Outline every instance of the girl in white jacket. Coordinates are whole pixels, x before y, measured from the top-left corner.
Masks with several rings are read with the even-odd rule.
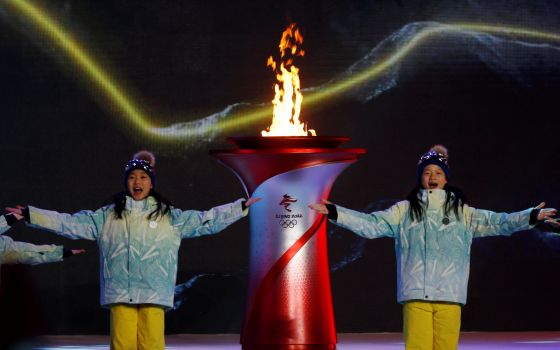
[[[73,214],[58,213],[29,206],[23,210],[7,208],[15,214],[23,214],[31,225],[73,239],[85,239],[97,241],[100,253],[100,304],[110,309],[111,350],[129,349],[164,350],[164,310],[173,307],[174,289],[176,280],[179,245],[182,239],[217,233],[247,214],[247,208],[259,199],[238,200],[206,211],[182,210],[175,208],[155,190],[156,179],[154,168],[155,158],[150,152],[140,151],[125,165],[124,184],[125,190],[115,195],[112,204],[93,211],[86,210]]]
[[[544,209],[544,202],[536,207],[513,213],[499,213],[474,208],[467,205],[464,195],[458,188],[448,185],[449,171],[447,150],[439,144],[420,157],[417,168],[417,185],[410,193],[405,201],[399,202],[385,210],[367,214],[348,209],[328,202],[310,205],[311,209],[327,215],[330,221],[366,238],[390,237],[394,239],[397,264],[397,301],[403,305],[405,349],[426,350],[451,350],[457,348],[460,329],[461,308],[466,302],[467,286],[470,267],[470,246],[473,238],[501,235],[510,235],[514,232],[528,229],[540,221],[547,221],[552,224],[559,225],[552,217],[556,214],[556,209]]]

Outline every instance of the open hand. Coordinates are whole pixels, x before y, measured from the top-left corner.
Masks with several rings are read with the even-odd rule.
[[[245,206],[248,207],[257,202],[261,200],[261,198],[257,197],[253,197],[248,199],[245,201]]]
[[[16,205],[15,208],[9,207],[5,208],[6,211],[14,215],[14,217],[18,220],[20,220],[24,218],[23,213],[23,209],[25,209],[25,206],[20,205]]]
[[[535,209],[540,209],[539,211],[539,215],[537,215],[537,220],[546,222],[551,223],[550,221],[552,221],[558,223],[556,220],[553,220],[553,217],[556,216],[556,209],[552,208],[545,208],[545,202],[541,202],[540,204],[535,207]]]
[[[318,203],[310,204],[308,207],[311,209],[316,211],[321,214],[328,215],[329,212],[328,209],[325,204],[333,204],[325,199],[322,199],[322,203]]]

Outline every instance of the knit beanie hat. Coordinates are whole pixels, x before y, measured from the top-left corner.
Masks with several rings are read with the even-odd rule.
[[[444,172],[447,180],[449,180],[450,172],[448,162],[448,152],[446,147],[442,145],[438,144],[433,146],[429,151],[421,156],[418,162],[417,169],[417,180],[419,184],[421,181],[421,177],[425,167],[430,164],[434,164],[440,167]]]
[[[127,162],[125,166],[124,179],[124,185],[127,189],[127,180],[130,174],[134,170],[139,169],[144,171],[150,178],[153,186],[155,189],[156,181],[156,176],[154,168],[155,162],[155,156],[150,152],[146,150],[142,150],[134,154],[131,160]]]

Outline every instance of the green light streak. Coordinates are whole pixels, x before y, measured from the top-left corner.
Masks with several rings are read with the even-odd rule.
[[[117,107],[119,114],[130,122],[142,135],[164,142],[186,141],[199,138],[209,134],[219,132],[224,133],[250,125],[256,122],[271,119],[273,106],[245,108],[241,111],[231,113],[226,119],[222,119],[215,123],[179,130],[153,125],[138,103],[98,64],[91,54],[70,35],[46,10],[42,9],[28,0],[7,0],[4,2],[40,30],[71,59],[84,75],[105,97],[109,103]],[[361,72],[318,91],[307,92],[304,98],[303,105],[309,107],[347,91],[357,85],[376,78],[401,61],[426,41],[438,34],[462,31],[471,31],[477,33],[488,33],[504,36],[511,36],[560,42],[560,34],[507,26],[472,23],[452,23],[431,26],[423,29],[417,33],[406,44]]]

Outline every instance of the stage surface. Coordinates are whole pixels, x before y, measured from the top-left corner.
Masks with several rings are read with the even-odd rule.
[[[529,350],[533,349],[560,350],[560,331],[557,332],[468,332],[462,333],[459,348],[461,350],[491,350],[495,349],[506,350]],[[235,334],[181,334],[166,336],[166,349],[173,350],[187,349],[192,350],[240,350],[239,335]],[[404,349],[401,333],[346,333],[338,335],[337,350],[391,350]],[[28,345],[27,349],[41,350],[84,349],[108,349],[108,336],[47,336],[37,339],[33,345]]]

